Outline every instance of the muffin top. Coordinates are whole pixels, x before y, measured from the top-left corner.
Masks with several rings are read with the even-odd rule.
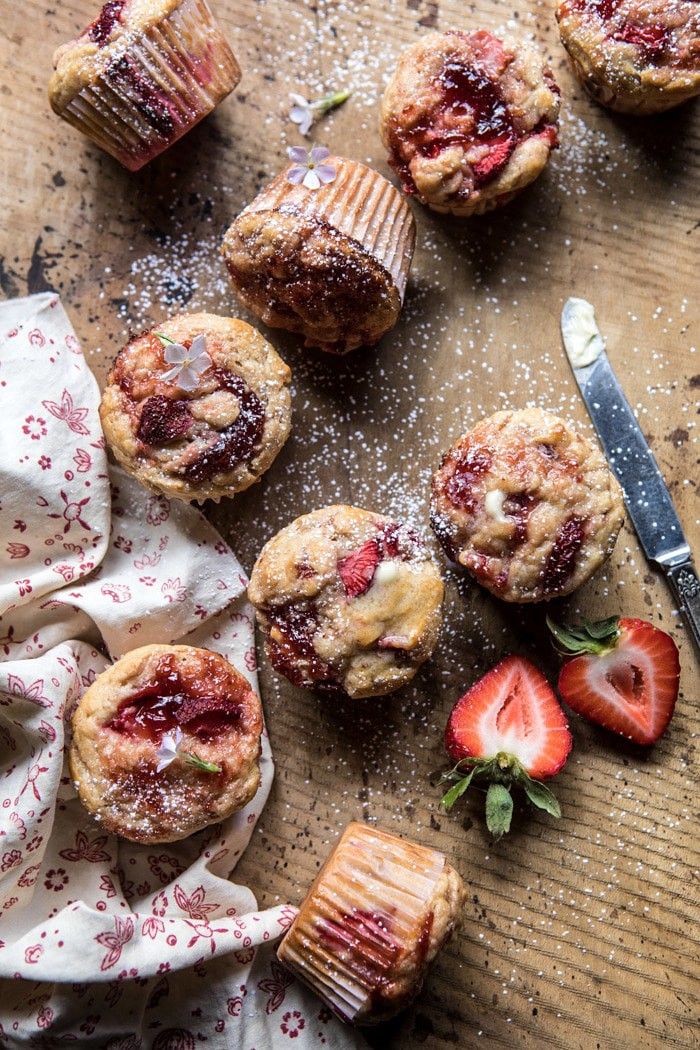
[[[118,355],[103,394],[100,413],[105,435],[119,461],[144,483],[174,497],[186,499],[217,499],[249,487],[270,465],[287,438],[290,427],[290,370],[258,331],[243,321],[204,313],[178,315],[149,332],[132,339]]]
[[[566,594],[578,587],[609,555],[625,516],[621,490],[598,447],[556,416],[538,409],[500,412],[481,421],[446,453],[432,481],[431,524],[449,556],[469,570],[482,585],[504,600],[518,602],[538,601]]]
[[[176,840],[226,816],[248,802],[257,789],[262,713],[260,701],[243,676],[218,653],[188,646],[149,645],[130,652],[97,678],[82,697],[73,717],[73,738],[70,750],[71,772],[85,806],[110,831],[135,841],[152,842]]]
[[[695,0],[564,0],[558,6],[557,13],[562,39],[574,58],[582,62],[589,72],[623,91],[631,87],[636,93],[673,86],[681,90],[696,86],[700,92],[700,8]]]
[[[414,530],[375,513],[339,504],[300,517],[266,544],[254,566],[248,592],[266,636],[267,652],[273,666],[297,686],[344,691],[352,698],[386,694],[409,681],[437,643],[444,589],[440,574],[423,540]]]
[[[437,209],[459,213],[460,208],[472,208],[482,198],[496,198],[521,187],[539,174],[556,142],[560,91],[538,53],[519,41],[498,38],[484,30],[465,32],[428,33],[403,53],[383,96],[381,111],[381,133],[392,163],[406,192]]]
[[[374,343],[394,325],[400,311],[414,247],[415,224],[409,208],[395,188],[378,173],[360,163],[332,155],[323,163],[335,173],[332,181],[314,190],[289,180],[295,165],[287,166],[232,223],[225,236],[222,251],[233,284],[242,302],[267,324],[303,334],[307,344],[336,354]]]
[[[73,97],[87,84],[91,83],[97,75],[113,63],[118,63],[126,55],[128,48],[140,34],[166,17],[181,4],[182,0],[109,0],[102,7],[96,18],[74,39],[59,47],[53,55],[54,72],[49,85],[49,98],[53,109],[60,114]]]

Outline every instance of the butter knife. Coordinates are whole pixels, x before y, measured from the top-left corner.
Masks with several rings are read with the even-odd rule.
[[[593,306],[584,299],[569,298],[563,308],[561,319],[562,338],[576,380],[610,466],[622,487],[628,512],[647,558],[663,570],[683,612],[695,642],[700,650],[700,581],[693,565],[692,555],[663,477],[607,357],[604,342],[596,323]]]

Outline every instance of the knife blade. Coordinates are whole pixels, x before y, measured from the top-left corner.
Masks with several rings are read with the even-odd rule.
[[[646,557],[663,570],[685,616],[696,645],[700,648],[700,581],[694,568],[691,551],[661,472],[608,359],[603,339],[596,323],[593,306],[584,299],[571,298],[565,303],[561,317],[562,339],[576,380],[610,466],[622,488],[628,512]]]

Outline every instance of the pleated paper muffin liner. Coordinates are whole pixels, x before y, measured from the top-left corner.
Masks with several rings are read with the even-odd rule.
[[[345,1021],[359,1021],[376,1006],[383,989],[402,976],[401,963],[412,953],[419,963],[429,949],[432,913],[430,903],[446,864],[443,854],[355,822],[348,827],[319,874],[297,916],[278,949],[278,958],[304,981]]]
[[[361,163],[337,156],[330,156],[323,162],[336,168],[336,175],[333,181],[315,190],[289,183],[288,174],[292,165],[286,168],[264,189],[246,209],[247,213],[280,211],[325,223],[358,244],[390,274],[403,301],[415,243],[415,224],[410,207],[396,188],[379,173]]]
[[[69,101],[61,115],[131,171],[137,170],[183,135],[208,114],[234,89],[240,79],[241,71],[205,0],[184,0],[171,13],[152,26],[125,33],[109,50],[109,63]]]

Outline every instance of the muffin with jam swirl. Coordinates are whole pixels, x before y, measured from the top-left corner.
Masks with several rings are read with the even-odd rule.
[[[204,313],[179,315],[130,341],[117,356],[99,409],[105,436],[117,460],[144,485],[170,497],[188,501],[219,500],[248,488],[269,468],[287,439],[290,428],[290,370],[262,335],[244,321]]]
[[[518,40],[500,39],[484,29],[470,32],[454,30],[427,34],[403,53],[387,86],[381,105],[380,130],[392,166],[401,180],[404,191],[432,209],[462,217],[481,213],[505,204],[541,173],[558,141],[559,89],[543,58],[530,46]]]

